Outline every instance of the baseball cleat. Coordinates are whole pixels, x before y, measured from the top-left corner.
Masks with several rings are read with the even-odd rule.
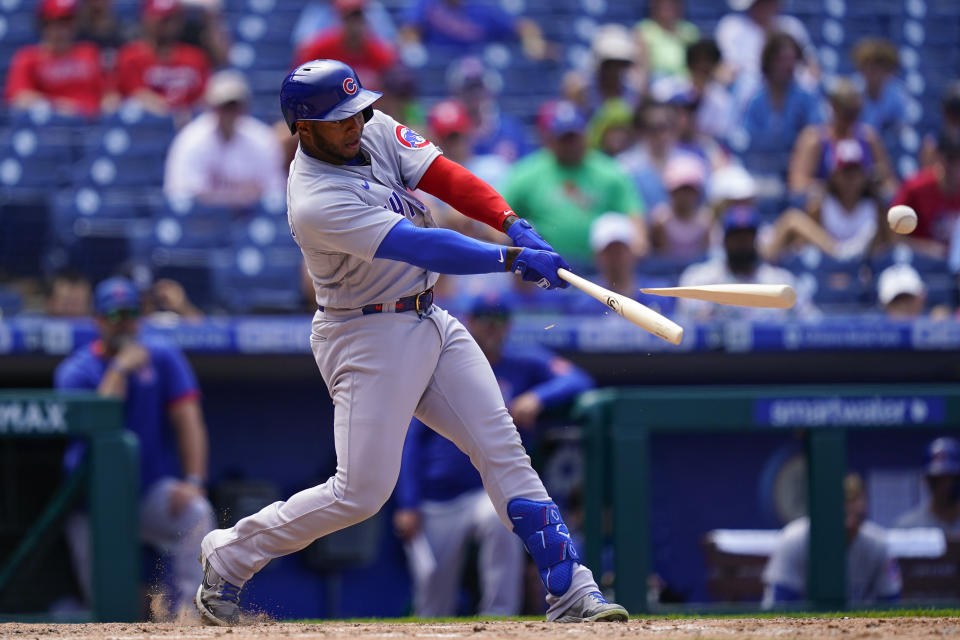
[[[239,608],[239,595],[241,588],[228,582],[217,573],[207,559],[202,559],[203,567],[203,578],[196,594],[195,604],[203,623],[212,626],[231,626],[239,624],[240,619]]]
[[[628,613],[622,606],[607,601],[598,590],[583,596],[560,616],[554,622],[563,623],[592,622],[628,622]]]

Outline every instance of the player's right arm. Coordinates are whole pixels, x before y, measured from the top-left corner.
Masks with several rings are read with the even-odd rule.
[[[290,198],[290,224],[292,233],[306,256],[314,252],[333,252],[351,255],[366,262],[376,259],[387,259],[404,262],[436,273],[459,274],[476,274],[512,271],[527,281],[537,282],[542,288],[565,288],[568,284],[557,276],[557,268],[570,268],[557,253],[526,248],[504,246],[478,241],[447,229],[418,227],[401,214],[385,207],[377,207],[363,201],[363,195],[348,188],[338,188],[316,181],[302,187],[296,184],[290,189],[293,194],[302,189],[305,193]]]

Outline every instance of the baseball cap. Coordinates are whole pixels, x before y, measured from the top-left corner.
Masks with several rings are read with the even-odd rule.
[[[869,169],[872,164],[872,160],[868,150],[858,141],[854,139],[842,139],[830,144],[826,151],[826,155],[827,165],[831,173],[850,166],[859,166],[865,169]]]
[[[715,170],[711,175],[709,186],[710,200],[714,202],[745,200],[754,198],[758,195],[756,182],[750,173],[743,166],[731,164]]]
[[[589,236],[591,250],[596,253],[605,249],[614,242],[621,242],[632,248],[637,244],[637,229],[633,220],[625,214],[614,212],[607,212],[596,218],[591,225]]]
[[[568,101],[563,100],[557,102],[553,107],[552,112],[549,116],[548,130],[552,135],[559,136],[564,134],[573,132],[582,133],[586,127],[586,120],[579,110],[576,105]]]
[[[144,17],[153,19],[162,18],[180,11],[181,5],[179,0],[145,0],[142,11]]]
[[[668,191],[673,191],[681,187],[688,186],[702,190],[706,177],[706,170],[702,161],[690,154],[676,154],[669,159],[664,169],[663,182]]]
[[[598,63],[609,60],[615,60],[631,62],[636,58],[636,45],[631,33],[623,24],[612,23],[603,25],[597,28],[592,39],[591,46],[594,58]]]
[[[110,278],[99,283],[94,290],[94,308],[98,315],[105,315],[125,310],[130,311],[139,310],[140,301],[136,287],[129,279],[117,276]]]
[[[427,118],[429,126],[437,137],[445,137],[454,133],[467,134],[474,129],[465,105],[461,101],[452,99],[438,102],[429,110]]]
[[[511,311],[511,307],[506,297],[499,293],[493,292],[488,292],[477,296],[469,303],[469,315],[476,317],[491,316],[501,317],[505,319],[510,317]]]
[[[751,206],[741,205],[732,207],[726,212],[723,218],[723,228],[725,233],[732,231],[746,229],[751,229],[756,230],[759,225],[759,216],[757,210]]]
[[[951,437],[941,437],[934,440],[928,445],[925,456],[926,460],[925,471],[927,476],[951,475],[960,474],[960,441]]]
[[[908,295],[919,296],[924,294],[925,287],[921,278],[918,273],[911,265],[904,263],[892,265],[883,270],[879,276],[877,286],[878,298],[882,305],[887,305],[900,295]]]
[[[41,19],[46,20],[55,20],[74,16],[78,8],[78,0],[42,0],[37,7],[37,12]]]
[[[205,93],[206,102],[211,106],[215,107],[232,102],[247,102],[251,96],[249,86],[243,74],[235,70],[221,70],[212,75],[208,81]]]

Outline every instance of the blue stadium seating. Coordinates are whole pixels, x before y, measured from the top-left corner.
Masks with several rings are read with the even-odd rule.
[[[175,123],[171,117],[154,114],[145,110],[136,103],[127,101],[117,110],[102,117],[102,124],[106,127],[135,127],[137,131],[143,131],[149,129],[157,131],[166,131],[172,135],[175,130]]]
[[[49,226],[49,217],[46,203],[42,191],[11,189],[0,189],[0,250],[0,273],[20,277],[33,277],[44,272],[44,258],[48,244]],[[0,163],[0,175],[3,169]]]
[[[223,307],[233,312],[242,313],[269,311],[293,311],[302,307],[302,295],[300,289],[300,266],[302,259],[299,250],[291,244],[287,247],[256,247],[252,245],[237,245],[230,253],[232,260],[217,263],[214,268],[214,279],[219,300]]]
[[[131,157],[115,158],[104,154],[94,153],[81,160],[75,168],[73,180],[75,185],[85,185],[99,188],[118,187],[154,187],[163,183],[164,156]]]
[[[35,21],[32,15],[28,12],[12,13],[6,14],[0,13],[0,41],[7,45],[13,45],[17,46],[32,43],[36,41]]]
[[[131,158],[152,158],[162,164],[173,137],[173,132],[160,129],[149,128],[143,129],[135,126],[116,126],[98,127],[86,131],[83,142],[83,147],[87,154],[101,156],[109,156],[124,162]]]
[[[859,311],[873,300],[872,285],[868,266],[860,259],[846,260],[838,260],[812,247],[787,256],[781,262],[781,266],[789,270],[796,275],[811,274],[814,279],[813,301],[821,309],[838,313]]]
[[[0,158],[0,187],[11,189],[40,189],[54,187],[65,186],[68,180],[62,160],[55,157],[21,157],[8,152]]]
[[[230,232],[231,240],[234,245],[242,245],[260,247],[295,247],[295,244],[289,232],[289,227],[285,217],[262,215],[256,215],[250,219],[230,225]]]

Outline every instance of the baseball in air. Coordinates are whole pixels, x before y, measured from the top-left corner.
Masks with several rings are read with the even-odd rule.
[[[887,216],[888,224],[893,231],[899,234],[909,234],[916,228],[918,220],[916,212],[910,207],[906,205],[895,205],[889,209]]]

